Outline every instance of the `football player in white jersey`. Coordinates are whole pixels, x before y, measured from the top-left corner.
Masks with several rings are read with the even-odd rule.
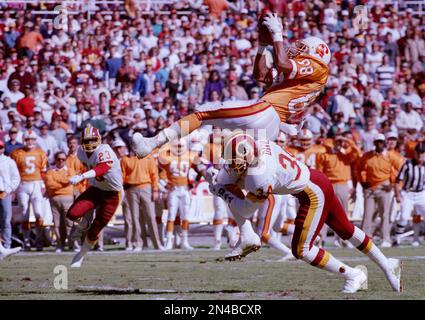
[[[100,232],[112,218],[122,199],[123,180],[119,161],[115,153],[109,145],[101,143],[101,136],[98,129],[89,125],[83,131],[80,146],[77,153],[79,159],[89,170],[82,174],[76,175],[70,178],[70,183],[75,185],[85,179],[89,179],[89,188],[79,195],[67,213],[67,218],[73,221],[78,221],[78,225],[74,234],[73,238],[80,236],[87,231],[87,235],[80,251],[74,257],[72,261],[71,267],[80,267],[83,261],[85,255],[97,242]],[[90,222],[85,215],[93,209],[96,209],[96,214],[94,220]]]
[[[242,131],[238,131],[229,136],[224,145],[224,154],[227,165],[217,175],[216,179],[217,183],[211,186],[211,192],[222,197],[229,205],[232,211],[238,213],[246,221],[239,221],[241,229],[241,247],[245,249],[259,244],[258,236],[253,232],[252,228],[246,227],[248,219],[258,207],[261,202],[268,201],[272,203],[272,194],[292,194],[298,199],[300,206],[297,213],[295,224],[295,230],[292,241],[292,251],[294,256],[312,265],[342,276],[346,279],[342,291],[346,293],[353,293],[360,289],[365,289],[367,285],[367,274],[360,269],[351,267],[341,262],[325,250],[314,245],[314,241],[325,222],[343,239],[347,240],[364,253],[383,270],[394,291],[401,292],[401,262],[397,259],[388,259],[368,237],[363,231],[353,225],[348,219],[341,204],[335,194],[332,185],[327,177],[317,170],[308,168],[272,141],[264,140],[255,141],[252,136]],[[230,192],[226,189],[226,185],[236,183],[249,193],[245,196]]]

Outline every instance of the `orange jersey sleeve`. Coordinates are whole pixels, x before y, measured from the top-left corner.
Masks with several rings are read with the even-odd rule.
[[[46,173],[48,160],[45,152],[38,148],[34,148],[36,149],[30,150],[18,149],[12,152],[11,157],[16,163],[21,177],[21,181],[35,181],[42,180],[42,173]]]
[[[282,122],[298,124],[304,116],[307,109],[317,98],[327,82],[329,73],[329,69],[327,65],[316,58],[306,55],[300,55],[290,61],[292,65],[292,70],[281,82],[271,86],[261,99],[269,103],[274,106]]]

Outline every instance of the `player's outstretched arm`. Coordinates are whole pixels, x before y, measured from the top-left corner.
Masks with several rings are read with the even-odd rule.
[[[289,59],[286,51],[283,44],[283,27],[280,19],[276,13],[268,13],[264,20],[263,24],[266,26],[272,35],[274,52],[276,59],[278,71],[282,72],[286,75],[292,72],[292,64]]]
[[[108,172],[111,167],[111,163],[109,162],[104,162],[99,164],[95,167],[95,168],[85,172],[85,173],[77,175],[72,176],[69,180],[69,182],[73,185],[75,185],[84,180],[87,179],[98,177],[102,176]]]

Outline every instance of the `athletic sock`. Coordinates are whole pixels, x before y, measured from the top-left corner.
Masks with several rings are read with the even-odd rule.
[[[352,244],[359,250],[365,254],[373,261],[384,271],[388,270],[387,269],[388,260],[382,252],[362,230],[357,227],[354,227],[354,232],[352,236],[348,241]]]

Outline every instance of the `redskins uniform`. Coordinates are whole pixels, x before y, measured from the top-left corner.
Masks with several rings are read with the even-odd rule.
[[[72,236],[73,240],[80,238],[85,232],[87,235],[80,252],[75,255],[72,262],[71,267],[80,267],[85,255],[97,241],[102,230],[112,218],[122,200],[123,182],[120,163],[115,153],[109,145],[105,144],[101,144],[101,136],[98,130],[90,125],[83,130],[81,144],[77,152],[78,158],[89,170],[82,174],[79,174],[70,178],[71,184],[76,185],[85,179],[89,180],[89,188],[79,195],[68,211],[67,216],[70,220],[78,222],[78,226]],[[95,219],[91,222],[86,215],[94,209],[96,209]]]
[[[37,235],[36,244],[38,249],[42,248],[41,239],[41,234],[42,230],[40,229],[43,225],[43,216],[42,207],[43,195],[42,190],[44,187],[43,176],[47,169],[48,160],[45,152],[37,147],[30,149],[25,147],[14,150],[10,156],[16,162],[21,178],[21,182],[17,190],[17,197],[20,209],[23,215],[24,219],[22,226],[24,235],[25,246],[28,250],[30,246],[29,204],[31,203],[36,220],[36,231]],[[29,139],[37,139],[33,138],[29,137]]]
[[[342,276],[346,279],[342,291],[351,294],[362,288],[367,281],[367,276],[363,271],[349,266],[336,259],[325,250],[314,245],[314,241],[325,222],[342,238],[349,241],[356,247],[370,257],[384,272],[394,291],[401,291],[400,271],[400,261],[396,259],[387,259],[362,230],[350,223],[338,199],[328,178],[322,173],[314,169],[309,169],[278,146],[274,142],[258,141],[253,144],[251,139],[245,138],[244,147],[240,149],[239,142],[234,143],[231,136],[232,153],[241,154],[238,150],[243,150],[243,154],[232,159],[227,170],[222,168],[219,173],[217,179],[218,184],[212,187],[212,191],[226,200],[232,210],[247,218],[259,207],[259,203],[267,203],[267,213],[264,220],[266,225],[271,218],[275,203],[273,194],[293,194],[298,200],[300,204],[295,221],[295,229],[292,241],[292,252],[294,256],[312,265]],[[240,181],[243,187],[249,192],[246,197],[241,197],[226,190],[224,186],[229,183],[235,183],[237,177]],[[247,233],[248,229],[242,223],[241,238],[245,240],[245,248],[249,248],[248,239],[256,243],[254,234]],[[247,159],[240,167],[241,159]]]
[[[194,161],[196,154],[187,150],[187,146],[183,139],[177,142],[177,146],[171,145],[169,149],[166,149],[159,153],[158,163],[161,168],[165,170],[167,178],[169,191],[167,201],[168,209],[168,213],[166,231],[166,241],[165,248],[169,250],[173,248],[173,243],[174,221],[176,220],[177,212],[179,212],[180,216],[182,232],[182,247],[186,249],[191,249],[188,240],[190,202],[189,177],[189,170],[194,167]]]

